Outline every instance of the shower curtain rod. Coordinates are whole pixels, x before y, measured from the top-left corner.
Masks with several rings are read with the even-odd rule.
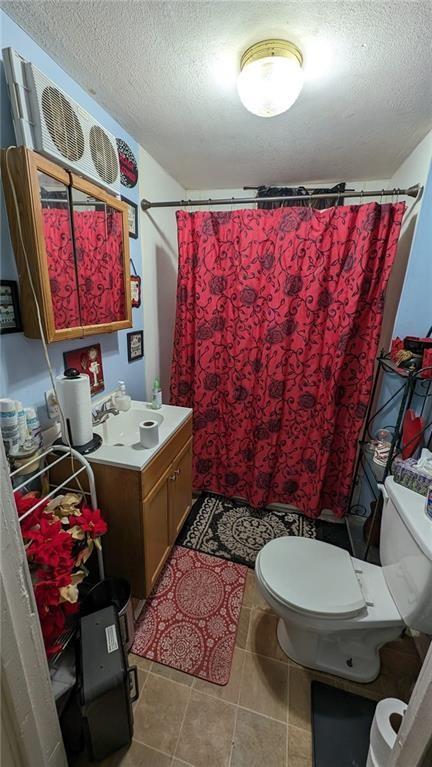
[[[423,190],[423,187],[417,184],[406,189],[396,188],[387,190],[357,191],[353,191],[321,193],[313,193],[309,195],[283,195],[272,197],[253,197],[210,199],[212,198],[200,200],[194,199],[157,202],[152,202],[145,199],[141,199],[141,210],[146,211],[152,208],[205,206],[224,205],[243,203],[272,202],[281,201],[288,199],[291,201],[297,200],[314,199],[330,199],[360,197],[360,198],[373,197],[396,196],[406,196],[415,198],[419,197]]]

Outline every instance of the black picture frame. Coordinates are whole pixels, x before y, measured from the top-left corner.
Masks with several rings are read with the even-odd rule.
[[[121,195],[122,202],[123,200],[128,206],[128,233],[130,238],[137,239],[138,237],[138,206],[133,202],[127,198]]]
[[[22,332],[22,325],[19,304],[18,287],[16,281],[6,280],[0,280],[0,333],[3,334]]]
[[[127,345],[128,361],[129,363],[144,358],[144,353],[143,330],[127,332]]]

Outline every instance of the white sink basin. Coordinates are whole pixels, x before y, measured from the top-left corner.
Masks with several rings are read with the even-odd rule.
[[[105,422],[101,424],[101,428],[98,432],[102,437],[104,445],[118,447],[132,446],[140,442],[139,424],[144,421],[156,421],[160,427],[164,420],[164,416],[155,410],[148,409],[142,410],[134,407],[125,412],[120,411],[119,415],[115,416],[110,414]]]
[[[109,464],[140,470],[151,460],[160,448],[192,413],[191,408],[164,405],[158,410],[152,410],[148,403],[136,401],[132,401],[130,410],[121,412],[117,415],[110,414],[104,423],[94,426],[94,432],[102,436],[102,445],[94,452],[86,456],[90,462]],[[143,421],[157,421],[159,425],[159,442],[157,446],[152,448],[145,448],[140,444],[139,424]]]

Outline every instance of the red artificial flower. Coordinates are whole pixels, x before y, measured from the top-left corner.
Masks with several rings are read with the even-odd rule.
[[[74,561],[71,554],[72,550],[73,542],[72,538],[62,528],[61,522],[58,520],[53,521],[45,517],[40,520],[39,527],[31,532],[28,536],[32,539],[30,545],[27,549],[27,556],[36,562],[51,567],[55,570],[64,572],[65,571],[71,572],[74,566]]]
[[[31,492],[24,495],[18,491],[14,491],[14,498],[19,518],[26,512],[30,510],[38,501],[39,497],[39,493],[35,492]],[[43,501],[38,508],[21,522],[21,530],[23,538],[32,537],[28,535],[29,531],[39,523],[44,510],[47,505],[47,501]]]
[[[37,604],[44,606],[54,606],[60,604],[60,589],[71,584],[71,572],[65,572],[63,573],[57,574],[52,578],[37,581],[34,585],[34,591]],[[42,575],[42,571],[38,571],[38,575]]]
[[[101,511],[98,509],[93,510],[88,507],[83,506],[81,510],[81,514],[70,518],[70,524],[78,526],[93,539],[94,539],[106,533],[107,529],[107,525],[101,516]]]

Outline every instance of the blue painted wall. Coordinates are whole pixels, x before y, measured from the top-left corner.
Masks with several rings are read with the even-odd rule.
[[[424,190],[421,209],[418,217],[401,297],[395,323],[395,336],[420,335],[426,334],[432,323],[432,163]]]
[[[1,366],[0,389],[1,395],[15,398],[22,401],[25,406],[37,406],[41,421],[48,423],[44,402],[44,391],[51,388],[40,341],[25,338],[23,334],[11,334],[1,336]],[[30,60],[94,116],[116,137],[123,139],[129,144],[138,161],[139,147],[133,138],[74,81],[19,27],[0,9],[1,47],[13,47],[26,59]],[[144,399],[144,360],[138,360],[129,364],[127,358],[126,330],[116,333],[91,336],[88,340],[79,339],[50,344],[48,348],[52,366],[56,373],[61,374],[63,367],[63,352],[90,343],[100,343],[102,351],[106,392],[115,389],[118,379],[125,379],[130,394],[137,399]],[[1,191],[1,265],[0,273],[2,278],[16,280],[17,276],[14,257],[10,240],[2,188]],[[2,147],[16,144],[2,62],[0,61],[0,134]],[[131,255],[139,275],[141,273],[141,249],[140,240],[129,239]],[[143,328],[143,308],[133,310],[133,322],[135,330]],[[124,189],[124,195],[138,204],[138,184],[132,189]]]

